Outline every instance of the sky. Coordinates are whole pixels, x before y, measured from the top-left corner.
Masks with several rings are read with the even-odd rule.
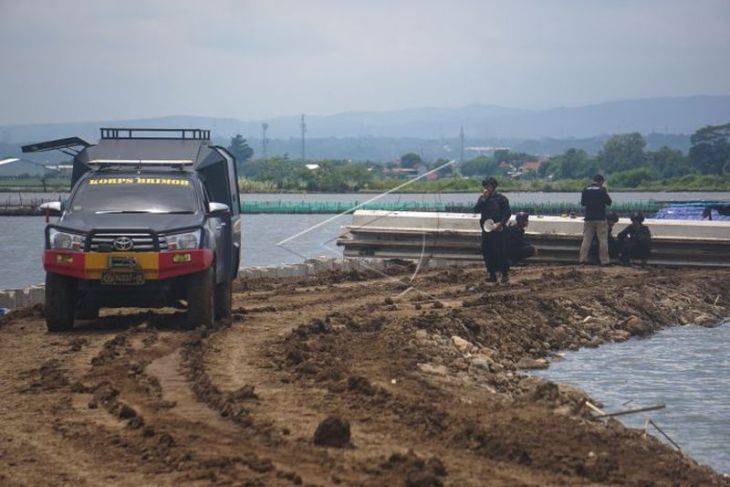
[[[428,106],[457,107],[476,103],[521,108],[546,108],[583,105],[621,99],[706,94],[730,94],[730,1],[726,0],[464,0],[362,1],[279,0],[0,0],[0,125],[52,122],[103,121],[175,115],[199,115],[254,120],[297,113],[330,114],[353,110],[384,111]]]

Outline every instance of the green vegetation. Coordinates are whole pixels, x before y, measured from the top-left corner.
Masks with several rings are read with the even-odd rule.
[[[54,192],[61,191],[68,191],[70,188],[70,178],[53,178],[27,177],[19,178],[0,178],[0,191],[36,191],[43,192],[50,191]]]
[[[484,155],[465,161],[459,166],[441,158],[430,163],[414,152],[405,153],[397,162],[380,163],[343,160],[322,160],[305,162],[291,159],[286,155],[263,159],[253,159],[254,152],[240,134],[232,138],[228,149],[236,158],[242,192],[377,192],[391,190],[418,176],[418,180],[405,186],[398,192],[475,192],[480,190],[482,178],[489,176],[498,177],[501,190],[512,191],[576,192],[581,190],[596,173],[602,173],[608,177],[608,185],[612,191],[730,191],[730,124],[703,127],[691,136],[691,146],[687,154],[664,146],[654,150],[646,151],[647,143],[643,136],[637,133],[614,135],[606,140],[601,151],[593,157],[580,148],[571,148],[560,154],[545,160],[529,153],[497,150],[490,156]],[[61,191],[70,189],[69,179],[16,178],[0,180],[0,191]]]
[[[664,146],[652,151],[646,151],[647,142],[639,133],[619,134],[610,137],[596,156],[591,156],[583,149],[570,148],[561,154],[542,161],[536,156],[528,153],[497,149],[492,156],[483,155],[466,161],[459,167],[453,165],[442,168],[430,177],[423,177],[399,190],[401,192],[471,192],[479,190],[481,178],[488,176],[499,177],[502,190],[521,191],[580,191],[596,173],[605,173],[611,190],[640,190],[663,191],[691,190],[730,191],[730,124],[702,128],[691,137],[692,145],[688,154]],[[443,158],[428,164],[419,154],[409,152],[400,157],[400,161],[381,164],[371,162],[359,163],[343,160],[324,160],[308,165],[285,156],[261,160],[249,160],[251,153],[247,152],[245,162],[240,165],[241,185],[243,191],[372,192],[391,190],[417,175],[422,175],[447,163]],[[241,143],[252,153],[241,136],[232,139],[230,150]]]

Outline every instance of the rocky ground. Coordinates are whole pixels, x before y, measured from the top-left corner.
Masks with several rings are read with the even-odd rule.
[[[121,485],[395,485],[416,486],[629,484],[634,485],[730,485],[726,479],[640,431],[625,429],[619,422],[594,419],[583,392],[526,376],[520,369],[545,366],[560,351],[647,335],[675,323],[715,324],[730,314],[730,271],[534,266],[518,269],[510,286],[488,286],[480,266],[413,273],[407,266],[390,278],[356,273],[323,275],[300,281],[268,280],[237,282],[234,319],[215,330],[184,331],[180,326],[182,314],[173,310],[108,310],[96,321],[81,322],[72,333],[47,334],[40,309],[27,309],[0,319],[0,485],[116,484]]]

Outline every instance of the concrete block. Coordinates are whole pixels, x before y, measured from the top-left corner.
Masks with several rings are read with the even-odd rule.
[[[276,276],[282,278],[286,278],[297,277],[296,271],[292,266],[288,265],[284,265],[276,268]]]
[[[315,272],[319,272],[331,270],[334,270],[334,265],[335,259],[330,258],[322,256],[323,257],[319,257],[305,260],[305,263],[314,265]]]
[[[291,269],[293,273],[293,277],[303,277],[308,275],[309,270],[309,266],[305,264],[293,264],[289,266]]]
[[[15,307],[18,308],[24,307],[28,305],[28,298],[25,289],[15,289],[13,291],[14,295]]]
[[[262,277],[262,269],[264,268],[257,266],[253,266],[255,267],[249,267],[244,269],[244,273],[247,277],[249,279],[257,279]]]
[[[350,259],[343,259],[342,264],[342,270],[348,272],[358,270],[358,263],[356,260]]]
[[[260,266],[255,268],[257,278],[265,278],[272,277],[270,273],[269,268],[264,266]]]
[[[0,291],[0,307],[3,308],[14,309],[15,307],[14,293],[10,291],[4,290],[6,291]]]
[[[34,286],[28,289],[28,295],[29,305],[33,306],[39,304],[45,304],[45,288],[40,286]]]

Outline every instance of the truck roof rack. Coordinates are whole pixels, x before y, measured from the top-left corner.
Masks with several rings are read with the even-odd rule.
[[[193,165],[194,161],[190,159],[95,159],[85,162],[89,166],[98,166],[102,167],[117,166],[135,166],[139,168],[147,166],[160,166],[164,167],[171,166],[175,166],[179,167]]]
[[[151,140],[167,139],[190,140],[197,140],[210,141],[210,130],[198,129],[137,128],[101,128],[101,139],[138,139]]]

